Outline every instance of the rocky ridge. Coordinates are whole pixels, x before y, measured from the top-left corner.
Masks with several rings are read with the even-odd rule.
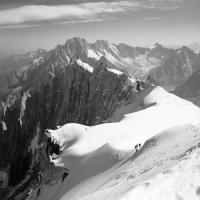
[[[6,59],[0,60],[1,84],[5,86],[1,89],[1,93],[8,93],[10,87],[16,86],[20,81],[26,79],[27,72],[30,68],[34,68],[50,58],[53,60],[56,56],[57,61],[55,62],[62,64],[69,64],[74,59],[80,58],[84,62],[95,68],[97,62],[102,56],[106,58],[111,68],[116,68],[122,71],[124,71],[140,79],[145,80],[150,75],[160,85],[165,88],[173,89],[178,86],[182,85],[192,74],[199,70],[200,59],[199,54],[194,52],[186,46],[177,49],[167,48],[158,43],[150,48],[137,47],[133,47],[127,44],[122,43],[116,44],[111,44],[105,40],[98,40],[94,43],[90,43],[84,39],[75,36],[74,38],[67,40],[64,45],[58,45],[53,49],[47,52],[42,50],[19,56],[12,56]],[[2,70],[7,68],[6,72]]]
[[[104,122],[118,108],[133,101],[140,91],[148,87],[147,83],[138,80],[120,71],[110,67],[106,58],[102,57],[99,61],[91,60],[94,64],[91,66],[84,60],[80,54],[72,56],[68,62],[63,60],[63,53],[53,50],[45,55],[42,62],[36,65],[32,65],[26,72],[26,79],[18,79],[17,84],[10,88],[8,95],[1,99],[0,118],[1,118],[0,129],[0,157],[1,161],[0,166],[1,195],[10,195],[11,200],[15,196],[20,189],[22,190],[24,186],[34,179],[35,174],[47,168],[51,165],[47,152],[47,146],[48,140],[45,134],[45,130],[49,128],[53,129],[62,124],[73,122],[89,125],[94,125]],[[23,187],[18,186],[23,182]],[[18,188],[17,190],[12,188]]]

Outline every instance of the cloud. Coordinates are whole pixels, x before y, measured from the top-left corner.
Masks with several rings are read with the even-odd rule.
[[[147,17],[142,19],[142,21],[152,21],[161,19],[162,18],[157,16],[157,17],[152,16],[154,17]]]
[[[184,0],[142,0],[144,4],[150,5],[151,3],[152,7],[153,7],[158,10],[165,11],[172,10],[176,10],[180,8],[181,4],[182,3],[186,1]]]
[[[0,26],[0,29],[14,29],[29,28],[40,27],[43,25],[37,24],[31,24],[33,25],[29,24],[31,25],[27,24],[17,24],[13,25],[8,25]]]
[[[100,18],[94,19],[96,18],[92,19],[88,19],[80,20],[64,21],[58,23],[58,24],[62,24],[60,25],[65,24],[71,24],[86,23],[97,22],[110,21],[117,20],[117,18],[115,17],[111,17],[113,18]]]
[[[134,2],[124,1],[120,1],[118,2],[112,2],[108,3],[104,2],[90,3],[86,3],[70,5],[49,6],[45,5],[33,5],[10,9],[0,11],[0,25],[23,24],[23,23],[32,22],[50,21],[55,20],[69,20],[90,19],[94,17],[96,18],[97,16],[106,14],[119,13],[124,12],[128,10],[132,10],[137,9],[138,5],[138,4]]]
[[[131,12],[135,12],[140,9],[158,9],[162,11],[173,9],[178,9],[178,5],[174,5],[174,1],[179,2],[184,0],[131,0],[123,0],[117,1],[107,2],[103,1],[79,3],[74,4],[60,5],[28,5],[15,8],[0,10],[0,27],[6,27],[11,26],[15,27],[17,25],[22,25],[29,24],[27,26],[31,24],[46,24],[43,22],[57,22],[59,23],[63,21],[66,23],[76,23],[98,21],[108,20],[113,17],[116,17],[116,14],[123,13]],[[170,2],[173,2],[173,5],[170,4]]]

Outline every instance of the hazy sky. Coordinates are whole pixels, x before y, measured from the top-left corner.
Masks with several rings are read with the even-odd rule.
[[[52,48],[57,44],[63,44],[69,38],[75,36],[79,36],[84,38],[91,42],[98,39],[105,39],[115,43],[124,42],[134,46],[148,46],[153,44],[159,42],[165,45],[186,44],[200,41],[200,0],[109,0],[105,1],[101,0],[0,0],[0,57],[6,56],[15,53],[21,53],[39,48],[43,48],[48,49]]]

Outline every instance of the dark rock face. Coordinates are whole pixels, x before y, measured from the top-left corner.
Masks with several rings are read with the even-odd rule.
[[[184,84],[179,87],[178,87],[172,92],[175,94],[183,98],[191,101],[198,106],[200,106],[200,71],[198,71],[192,75]]]
[[[148,85],[141,81],[132,82],[126,74],[119,75],[108,70],[106,58],[102,58],[100,62],[93,61],[92,67],[94,68],[92,73],[79,64],[76,60],[72,59],[69,63],[64,61],[61,57],[62,53],[58,53],[58,49],[48,52],[43,62],[37,65],[32,65],[26,72],[26,79],[19,79],[18,84],[9,90],[9,95],[5,98],[1,100],[0,116],[1,120],[0,127],[0,177],[1,183],[0,187],[5,188],[16,185],[34,171],[44,168],[51,164],[46,154],[47,139],[44,133],[47,128],[55,129],[57,125],[61,125],[66,123],[75,122],[87,125],[94,125],[102,122],[111,116],[114,111],[120,106],[132,102],[139,91],[140,83],[144,89]]]
[[[14,88],[19,85],[19,83],[26,80],[27,79],[26,74],[29,69],[35,66],[37,66],[42,62],[43,62],[45,56],[47,52],[45,50],[39,49],[37,51],[28,53],[23,55],[14,55],[0,60],[0,86],[1,84],[0,93],[0,98],[4,97],[5,96]]]

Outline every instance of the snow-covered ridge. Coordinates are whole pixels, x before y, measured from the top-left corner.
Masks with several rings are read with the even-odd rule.
[[[133,146],[139,142],[144,143],[148,139],[161,132],[171,127],[187,124],[189,123],[194,124],[198,124],[200,115],[200,109],[191,103],[165,91],[165,90],[160,87],[157,87],[144,98],[143,103],[147,108],[149,104],[150,105],[155,105],[143,110],[129,114],[125,115],[125,118],[121,121],[117,123],[109,123],[98,125],[91,127],[86,126],[77,124],[67,124],[58,129],[54,131],[50,129],[50,134],[53,139],[59,141],[59,143],[71,153],[72,152],[78,155],[79,154],[83,155],[93,151],[97,149],[107,143],[117,149],[125,150],[129,150],[133,148]],[[70,142],[75,141],[73,145],[68,148],[68,143],[72,144]],[[143,125],[145,122],[145,126]]]
[[[51,191],[53,193],[50,199],[59,200],[66,198],[70,200],[78,199],[87,200],[98,199],[96,200],[104,199],[111,200],[118,199],[122,200],[135,198],[133,199],[148,199],[148,195],[151,195],[152,199],[160,199],[162,193],[151,193],[146,186],[145,177],[149,179],[162,170],[167,169],[176,163],[175,157],[179,157],[192,145],[196,145],[200,144],[200,129],[198,128],[200,121],[200,109],[192,104],[167,92],[160,87],[155,87],[141,102],[146,109],[128,114],[119,122],[109,123],[102,124],[90,127],[78,124],[67,124],[55,130],[48,130],[48,135],[55,142],[59,143],[63,152],[53,160],[56,165],[65,167],[69,169],[70,174],[66,181],[61,185],[57,184],[54,188],[46,188],[43,194],[39,200],[45,199],[45,192]],[[162,175],[156,179],[153,179],[148,182],[154,192],[156,187],[160,188],[163,182]],[[135,154],[134,146],[139,143],[145,144],[143,151]],[[121,159],[127,156],[131,156],[129,161],[121,163]],[[175,175],[171,177],[166,177],[168,181],[172,180],[175,184],[176,179],[173,179]],[[139,184],[135,191],[132,183]],[[165,187],[168,182],[166,180],[162,191],[165,191]],[[166,191],[170,194],[170,190]],[[150,141],[145,143],[148,139]],[[126,172],[122,171],[126,169]]]
[[[76,62],[78,65],[82,67],[86,70],[92,73],[93,73],[93,69],[94,71],[93,67],[92,67],[87,63],[83,62],[81,59],[77,59]],[[108,71],[118,75],[122,75],[124,73],[122,71],[112,68],[107,68]]]

